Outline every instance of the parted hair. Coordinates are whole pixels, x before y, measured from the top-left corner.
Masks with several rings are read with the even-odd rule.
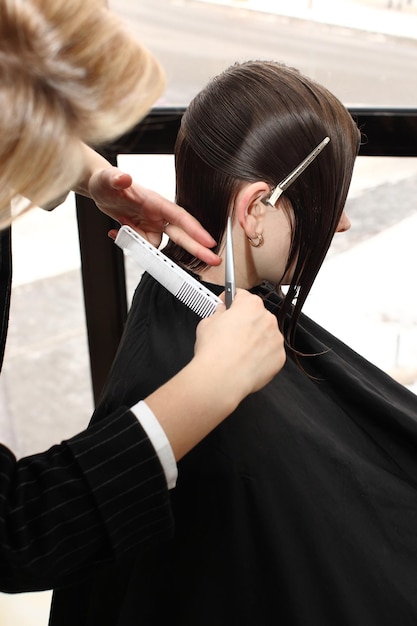
[[[48,202],[73,186],[82,171],[81,141],[95,147],[118,137],[135,125],[148,111],[163,90],[164,76],[159,64],[129,31],[123,21],[106,8],[101,0],[0,0],[0,226],[4,226],[10,219],[9,205],[12,198],[22,196],[37,204]]]
[[[331,92],[295,69],[275,61],[250,61],[235,64],[216,77],[192,100],[183,117],[175,148],[176,168],[176,201],[197,218],[220,244],[235,195],[245,182],[263,181],[274,188],[328,135],[331,141],[314,161],[285,192],[283,207],[290,202],[294,214],[292,239],[287,268],[295,264],[292,282],[283,300],[279,316],[280,325],[290,345],[301,309],[327,252],[344,207],[360,142],[360,133],[349,112]],[[171,242],[165,250],[173,259],[191,269],[202,269],[202,262]]]

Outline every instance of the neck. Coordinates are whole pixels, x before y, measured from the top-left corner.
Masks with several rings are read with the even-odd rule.
[[[249,289],[261,283],[261,280],[257,273],[251,249],[243,229],[235,223],[232,230],[233,236],[233,251],[235,270],[235,278],[236,288]],[[221,264],[217,266],[210,266],[199,273],[200,278],[206,282],[224,286],[225,284],[225,272],[226,250],[224,238],[219,248],[219,255],[222,260]]]
[[[249,289],[255,286],[261,282],[257,276],[254,269],[246,256],[238,254],[238,246],[235,246],[234,254],[235,268],[235,278],[236,288]],[[220,256],[222,260],[221,264],[217,266],[210,266],[199,273],[199,277],[206,282],[223,286],[225,285],[225,256],[224,252]]]

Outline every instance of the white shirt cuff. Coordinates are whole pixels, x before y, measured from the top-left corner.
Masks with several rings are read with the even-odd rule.
[[[164,431],[153,412],[144,401],[139,401],[131,410],[135,415],[148,436],[158,456],[164,471],[166,478],[168,489],[175,488],[178,472],[176,462],[170,443]]]

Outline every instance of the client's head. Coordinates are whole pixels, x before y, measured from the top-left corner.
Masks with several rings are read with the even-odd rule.
[[[281,309],[281,323],[290,313],[292,331],[336,230],[349,227],[343,211],[360,142],[360,133],[349,113],[339,100],[325,88],[293,69],[276,62],[252,61],[234,65],[212,80],[193,100],[184,114],[175,149],[177,185],[176,201],[196,217],[218,242],[217,251],[222,254],[227,217],[232,214],[238,287],[249,288],[267,279],[278,286],[290,284]],[[282,180],[328,135],[330,142],[310,165],[290,186],[272,209],[262,201],[278,183]],[[166,252],[173,258],[214,283],[222,274],[223,268],[208,268],[171,242]]]
[[[7,223],[11,198],[21,195],[38,204],[51,200],[73,185],[80,174],[82,163],[80,142],[96,145],[118,137],[140,120],[161,93],[164,81],[161,69],[153,58],[126,29],[119,19],[104,7],[102,0],[1,0],[0,10],[0,225]]]

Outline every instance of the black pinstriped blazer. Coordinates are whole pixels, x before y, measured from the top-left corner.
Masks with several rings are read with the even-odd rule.
[[[126,408],[119,408],[84,432],[44,453],[31,456],[17,461],[11,451],[0,445],[0,590],[10,592],[56,588],[80,580],[83,574],[99,565],[132,553],[137,546],[157,542],[171,535],[172,519],[165,477],[158,458],[149,440],[133,414]],[[2,362],[7,331],[12,268],[10,230],[0,231],[0,368]]]

